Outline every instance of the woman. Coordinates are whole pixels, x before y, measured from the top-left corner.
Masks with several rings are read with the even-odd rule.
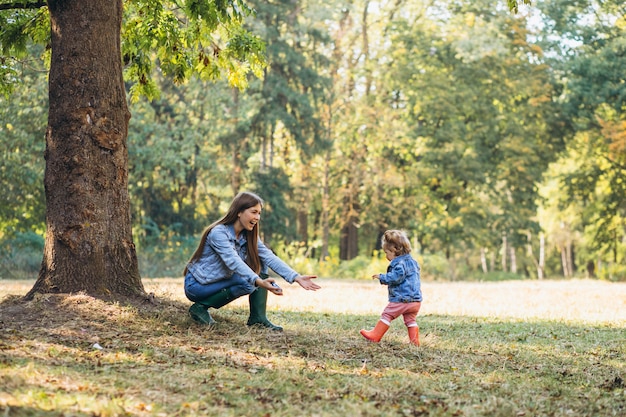
[[[189,310],[191,317],[199,323],[213,325],[215,322],[207,309],[211,307],[217,309],[244,295],[249,294],[250,315],[246,325],[259,325],[277,331],[282,331],[282,327],[272,324],[266,317],[267,292],[282,296],[282,291],[267,274],[268,267],[290,283],[296,282],[306,290],[315,290],[322,288],[312,281],[316,275],[300,275],[292,269],[263,244],[259,237],[259,224],[263,203],[260,197],[250,192],[241,192],[234,198],[226,215],[211,225],[204,231],[199,246],[189,261],[185,270],[185,293],[188,299],[194,303]]]

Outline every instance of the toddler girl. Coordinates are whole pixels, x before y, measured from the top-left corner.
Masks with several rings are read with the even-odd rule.
[[[407,326],[410,343],[419,346],[419,330],[416,320],[421,304],[422,298],[420,278],[420,265],[410,255],[411,247],[408,237],[402,230],[387,230],[382,237],[382,247],[390,263],[387,269],[387,273],[373,275],[372,279],[378,279],[381,285],[388,285],[388,303],[374,329],[368,331],[363,329],[359,332],[367,339],[373,342],[379,342],[388,329],[392,320],[402,315]]]

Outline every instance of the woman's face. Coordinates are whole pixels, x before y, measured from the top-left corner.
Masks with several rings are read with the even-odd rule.
[[[260,219],[262,208],[260,204],[254,206],[240,212],[238,218],[239,227],[235,229],[243,230],[252,231],[259,221]]]

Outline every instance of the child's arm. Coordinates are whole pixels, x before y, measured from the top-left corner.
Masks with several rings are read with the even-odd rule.
[[[379,274],[379,279],[381,284],[392,286],[398,285],[404,281],[407,275],[403,264],[396,264],[391,271],[385,274]]]

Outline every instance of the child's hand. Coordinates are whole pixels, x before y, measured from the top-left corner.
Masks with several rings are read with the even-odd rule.
[[[372,279],[379,279],[379,274],[376,274],[372,276]]]

